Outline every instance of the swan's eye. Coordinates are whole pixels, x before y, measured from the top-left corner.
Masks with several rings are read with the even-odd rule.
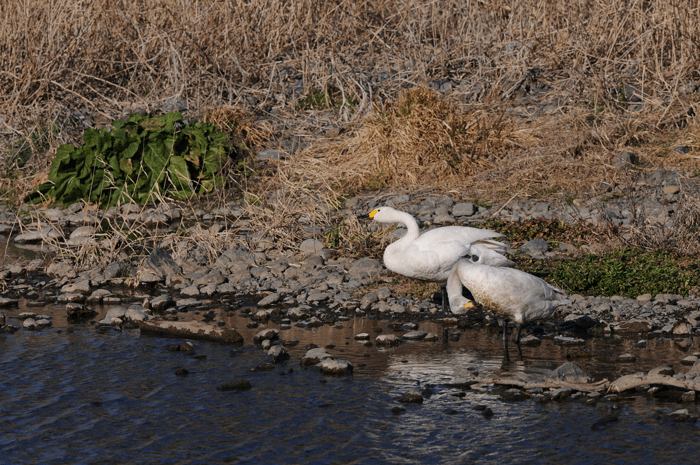
[[[471,261],[473,262],[477,262],[479,259],[480,258],[476,255],[472,255],[471,257]]]

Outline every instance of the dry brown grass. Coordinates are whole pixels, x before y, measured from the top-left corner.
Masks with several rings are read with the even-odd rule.
[[[335,2],[331,1],[143,0],[139,1],[9,0],[0,3],[0,185],[3,201],[15,203],[44,179],[57,145],[78,142],[82,131],[69,113],[84,109],[96,119],[116,117],[135,108],[157,109],[176,97],[187,101],[194,114],[208,118],[249,142],[247,148],[262,148],[271,139],[297,137],[316,141],[329,125],[341,129],[341,134],[292,157],[259,179],[232,178],[239,195],[261,199],[250,204],[263,229],[290,240],[302,234],[293,219],[310,213],[309,224],[328,225],[328,213],[340,195],[382,187],[422,189],[432,186],[463,198],[503,201],[513,197],[542,196],[584,191],[599,180],[624,182],[621,172],[612,167],[612,158],[621,150],[633,151],[642,161],[641,169],[659,166],[700,174],[700,126],[696,117],[700,95],[689,82],[700,79],[700,28],[696,2],[581,0],[562,2],[536,0],[456,1],[387,0]],[[325,108],[298,106],[298,102],[313,91],[324,93]],[[428,83],[452,83],[440,96],[422,87]],[[690,154],[676,154],[672,148],[682,144],[691,148]],[[270,201],[268,194],[283,190],[275,199]]]

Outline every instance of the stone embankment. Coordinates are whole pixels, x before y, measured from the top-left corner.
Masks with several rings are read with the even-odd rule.
[[[250,320],[250,327],[272,320],[282,329],[294,326],[309,328],[357,317],[396,319],[408,332],[403,337],[381,334],[375,344],[393,346],[405,340],[438,340],[441,336],[418,331],[414,322],[430,318],[456,330],[498,325],[496,319],[486,311],[463,316],[442,313],[439,302],[393,293],[391,285],[394,279],[381,263],[381,257],[355,259],[335,256],[319,240],[318,229],[312,228],[297,250],[277,251],[263,236],[243,227],[250,219],[241,205],[235,203],[209,212],[201,210],[192,212],[169,205],[146,209],[131,204],[100,212],[77,203],[65,209],[39,208],[19,215],[3,207],[0,211],[0,230],[14,246],[43,251],[62,250],[49,265],[42,259],[4,265],[0,270],[0,278],[5,286],[0,303],[10,313],[22,297],[30,308],[52,303],[64,304],[69,318],[79,322],[92,317],[97,306],[110,308],[98,325],[103,328],[137,326],[144,332],[234,342],[243,341],[233,328],[226,329],[220,313],[238,311],[227,304],[234,298],[249,297],[255,305],[241,310]],[[632,186],[594,186],[600,193],[568,202],[514,201],[487,208],[441,195],[412,196],[383,194],[374,198],[351,198],[338,216],[361,215],[380,205],[390,205],[409,212],[425,225],[476,224],[490,217],[516,221],[532,218],[560,219],[567,222],[587,221],[596,224],[629,225],[641,211],[651,220],[670,228],[683,193],[683,181],[677,174],[660,168]],[[700,297],[664,294],[628,298],[572,295],[572,304],[561,308],[553,318],[536,326],[523,344],[539,344],[539,337],[550,337],[564,345],[584,344],[585,337],[615,334],[634,338],[643,346],[645,339],[658,336],[690,336],[700,328]],[[540,238],[510,251],[515,260],[522,253],[537,259],[596,250],[596,243],[579,248],[563,243],[555,250]],[[125,251],[105,266],[80,270],[75,264],[85,252],[103,253],[121,246]],[[334,374],[351,373],[352,364],[311,353],[323,372]],[[205,239],[228,233],[232,228],[239,234],[231,239],[231,246],[214,256]],[[38,329],[51,324],[50,316],[26,312],[18,315],[24,329]],[[282,361],[289,355],[269,336],[260,341],[273,360]],[[130,230],[135,239],[117,231],[116,225],[139,224],[139,229]],[[142,239],[157,230],[164,239],[158,244]],[[0,324],[7,333],[18,330],[1,315]],[[189,310],[196,310],[202,321],[193,321]],[[376,223],[367,223],[366,228],[379,228]]]

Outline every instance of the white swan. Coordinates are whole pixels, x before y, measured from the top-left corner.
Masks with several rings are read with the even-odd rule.
[[[571,303],[564,291],[537,277],[517,269],[497,267],[479,264],[479,256],[473,256],[476,252],[473,248],[468,255],[455,265],[449,276],[446,287],[448,295],[451,311],[458,314],[464,313],[474,306],[473,302],[462,296],[462,286],[466,287],[478,303],[501,315],[504,319],[503,328],[503,339],[507,357],[507,329],[508,319],[515,320],[517,332],[515,341],[519,350],[520,335],[522,325],[532,320],[548,318],[561,306]]]
[[[443,296],[443,311],[447,310],[447,298],[445,285],[453,267],[469,250],[469,245],[473,246],[481,263],[493,266],[515,266],[515,263],[503,256],[506,245],[493,239],[504,235],[491,230],[458,226],[442,227],[426,231],[421,234],[418,224],[412,215],[384,205],[371,211],[368,216],[379,223],[403,223],[408,230],[403,237],[389,245],[385,250],[383,257],[384,263],[389,270],[408,277],[440,283]]]

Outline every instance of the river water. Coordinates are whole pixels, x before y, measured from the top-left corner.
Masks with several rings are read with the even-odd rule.
[[[223,463],[353,464],[410,463],[697,463],[698,426],[694,423],[672,423],[665,415],[680,408],[689,408],[691,415],[698,415],[697,406],[639,396],[590,405],[574,400],[541,404],[534,401],[505,402],[492,389],[463,389],[454,385],[476,374],[531,372],[554,368],[582,350],[563,347],[548,339],[538,348],[524,348],[524,361],[503,362],[500,337],[480,331],[465,331],[459,341],[406,343],[396,348],[369,347],[353,339],[356,333],[406,333],[390,329],[385,321],[355,319],[311,330],[294,327],[280,332],[282,339],[299,341],[297,346],[286,346],[292,358],[268,371],[250,371],[266,362],[265,353],[251,341],[259,329],[246,328],[247,319],[238,315],[226,317],[226,322],[241,332],[247,342],[241,347],[194,340],[194,355],[168,350],[169,346],[184,341],[144,336],[137,330],[99,332],[94,325],[69,325],[62,316],[65,308],[49,306],[31,310],[54,315],[54,326],[38,331],[21,330],[14,334],[0,334],[0,464],[115,464],[119,463],[214,464]],[[599,338],[586,341],[585,356],[573,361],[597,381],[674,362],[698,349],[696,341],[649,340],[646,349],[636,349],[633,341]],[[354,363],[354,374],[342,377],[326,377],[313,368],[300,367],[299,360],[310,343],[325,347],[334,356]],[[430,389],[423,404],[401,404],[397,400],[405,391]],[[249,391],[218,391],[220,384],[245,379],[253,386]],[[619,420],[597,430],[590,426],[614,410]],[[637,364],[621,365],[614,360],[625,351],[637,355]],[[441,325],[428,321],[420,323],[420,330],[441,334]],[[13,325],[21,309],[4,310]],[[487,419],[476,407],[489,407],[495,415]],[[189,371],[188,376],[175,376],[180,367]]]

